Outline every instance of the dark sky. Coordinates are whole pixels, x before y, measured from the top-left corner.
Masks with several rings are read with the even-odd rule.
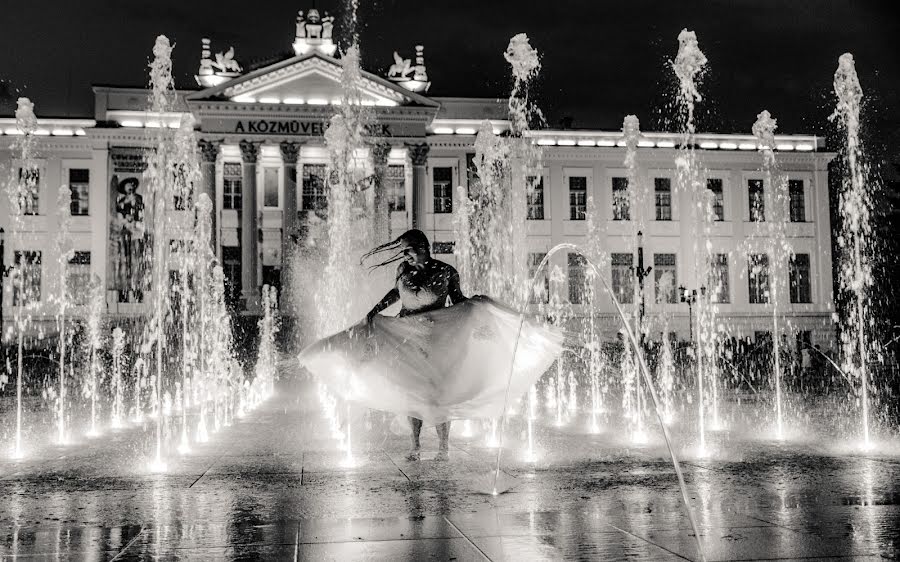
[[[900,129],[900,19],[890,15],[890,3],[858,0],[729,0],[703,2],[631,0],[552,0],[544,2],[476,0],[360,0],[359,19],[364,68],[382,75],[391,63],[393,49],[410,58],[415,43],[424,43],[433,95],[505,97],[510,88],[509,68],[501,55],[512,35],[525,31],[542,55],[543,68],[533,94],[553,127],[565,116],[573,117],[573,127],[619,129],[625,114],[637,113],[645,130],[664,127],[673,83],[667,61],[677,53],[677,34],[684,26],[695,31],[710,62],[700,114],[700,129],[722,132],[748,132],[758,112],[767,108],[778,120],[780,133],[822,133],[829,128],[826,118],[833,106],[831,83],[839,54],[853,52],[866,96],[869,123],[886,132]],[[314,0],[223,0],[211,1],[161,0],[36,0],[12,3],[4,11],[4,31],[0,38],[0,113],[10,115],[17,95],[30,95],[40,116],[91,116],[92,108],[91,84],[145,85],[146,66],[155,36],[163,32],[176,43],[174,66],[179,87],[193,87],[202,36],[212,37],[215,51],[235,45],[238,59],[246,66],[290,50],[296,10],[312,7]],[[318,0],[319,10],[328,9],[343,24],[344,2]],[[342,37],[347,27],[338,25],[337,34]]]

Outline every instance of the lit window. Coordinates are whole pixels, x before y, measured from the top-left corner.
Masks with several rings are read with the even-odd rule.
[[[654,178],[656,221],[672,221],[672,205],[671,182],[669,178]]]
[[[15,251],[14,256],[15,273],[20,278],[13,280],[13,306],[24,306],[41,301],[41,251]]]
[[[39,202],[40,170],[36,168],[27,169],[19,168],[18,173],[19,187],[20,185],[18,201],[20,210],[23,215],[39,215]]]
[[[714,221],[724,221],[724,203],[723,180],[719,178],[711,178],[707,180],[707,189],[711,192],[712,198],[712,213]]]
[[[225,298],[226,302],[230,308],[237,308],[242,287],[241,270],[241,247],[222,247],[222,265],[224,277],[225,293]]]
[[[769,301],[769,273],[768,269],[769,263],[767,254],[750,254],[748,266],[749,296],[749,303],[754,304],[767,304]]]
[[[569,184],[570,206],[570,220],[586,220],[587,178],[583,176],[572,176],[568,178]]]
[[[612,177],[612,191],[613,221],[625,221],[630,220],[630,205],[628,193],[628,182],[627,178],[621,177]]]
[[[611,272],[612,290],[617,301],[622,304],[629,304],[634,302],[634,285],[633,262],[634,257],[632,253],[613,253],[611,256],[612,268]]]
[[[87,216],[89,213],[89,169],[69,169],[70,206],[70,214],[73,216]]]
[[[301,200],[302,210],[313,211],[321,218],[327,218],[327,207],[328,203],[326,189],[326,164],[303,164],[302,169],[302,195]]]
[[[728,254],[714,254],[711,259],[708,283],[710,298],[710,302],[715,303],[729,303],[730,299],[728,265]]]
[[[263,203],[264,207],[278,207],[279,203],[279,184],[278,169],[273,167],[265,167],[263,171],[263,180],[264,194]]]
[[[527,220],[544,220],[544,192],[543,177],[528,176],[528,187],[526,191],[527,207]]]
[[[385,171],[384,182],[384,190],[387,197],[389,210],[391,212],[399,212],[407,210],[405,205],[406,199],[405,165],[389,165]]]
[[[749,218],[751,222],[761,222],[765,221],[764,186],[763,180],[757,179],[748,180],[749,212]]]
[[[794,254],[789,261],[790,303],[811,303],[810,268],[810,258],[809,254]]]
[[[586,260],[583,255],[576,253],[568,253],[568,296],[570,304],[582,304],[584,300],[585,291],[586,269]]]
[[[434,213],[439,214],[453,213],[452,196],[452,168],[448,167],[435,167],[433,170],[433,193]]]
[[[673,304],[677,302],[677,283],[676,254],[670,253],[663,254],[654,254],[654,264],[653,268],[657,303]]]
[[[236,210],[240,210],[242,202],[242,172],[241,163],[223,163],[223,209]]]
[[[805,203],[804,184],[803,180],[788,180],[789,194],[789,210],[791,222],[805,222]]]
[[[75,305],[84,305],[88,304],[90,294],[91,274],[91,255],[90,251],[75,251],[73,257],[69,260],[66,272],[66,284],[67,294]]]

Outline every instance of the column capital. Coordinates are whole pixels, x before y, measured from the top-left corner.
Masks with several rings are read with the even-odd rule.
[[[262,143],[259,141],[239,140],[239,146],[241,153],[243,163],[248,164],[254,164],[257,162],[259,153],[259,148]]]
[[[296,165],[299,157],[300,148],[306,141],[282,141],[279,145],[282,158],[284,164]]]
[[[416,144],[406,143],[406,147],[408,148],[411,159],[414,166],[425,166],[427,162],[428,154],[430,150],[430,146],[426,143]]]
[[[377,142],[371,149],[373,159],[373,163],[377,166],[383,166],[387,163],[388,157],[392,147],[388,142]]]
[[[222,141],[218,140],[213,141],[204,139],[199,139],[198,144],[201,154],[201,161],[205,163],[215,163],[217,159]]]

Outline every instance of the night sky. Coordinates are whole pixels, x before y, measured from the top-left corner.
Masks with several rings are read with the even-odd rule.
[[[833,107],[832,78],[840,53],[853,52],[867,101],[868,125],[889,134],[900,129],[900,18],[890,16],[890,2],[773,0],[688,2],[584,0],[580,2],[556,0],[546,2],[471,0],[383,0],[375,3],[361,0],[358,18],[364,69],[383,75],[392,62],[393,49],[411,59],[415,43],[423,43],[432,87],[429,93],[436,96],[506,97],[510,87],[509,68],[501,56],[512,34],[525,32],[542,55],[543,70],[533,89],[533,98],[543,110],[551,127],[620,129],[624,114],[637,114],[644,130],[666,128],[674,79],[667,63],[677,52],[677,35],[682,28],[694,29],[710,62],[699,119],[701,130],[748,133],[757,113],[766,108],[778,119],[780,133],[825,133],[831,126],[826,120]],[[17,2],[5,8],[0,64],[0,114],[11,116],[16,96],[31,96],[39,116],[93,116],[91,84],[138,86],[147,83],[146,66],[156,34],[167,34],[176,44],[174,65],[178,87],[193,88],[202,36],[210,36],[215,52],[233,46],[245,69],[291,51],[296,11],[314,5],[337,16],[336,35],[346,44],[344,2],[303,0],[187,2],[183,0],[67,0]]]

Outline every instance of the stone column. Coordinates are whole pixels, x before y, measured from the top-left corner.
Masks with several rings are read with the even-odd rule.
[[[297,163],[302,142],[282,141],[279,146],[282,158],[282,167],[284,182],[282,226],[281,260],[282,266],[281,271],[282,293],[279,297],[279,306],[283,315],[289,316],[292,309],[291,291],[292,287],[291,271],[294,249],[297,243],[296,223],[298,211],[297,192]]]
[[[411,223],[413,228],[423,229],[425,216],[427,211],[427,178],[426,167],[430,148],[428,144],[424,143],[420,144],[407,144],[413,167],[413,184],[412,219]]]
[[[259,241],[256,169],[260,142],[254,141],[241,140],[239,144],[242,157],[242,191],[241,224],[242,296],[243,310],[254,314],[259,311],[259,300],[258,245]]]
[[[375,179],[374,188],[374,213],[373,213],[375,244],[380,244],[387,241],[390,236],[390,214],[388,200],[385,191],[385,175],[387,168],[387,161],[391,148],[389,144],[381,142],[372,147],[372,154]]]
[[[218,255],[217,246],[218,232],[217,228],[218,222],[218,211],[216,193],[216,178],[215,167],[220,148],[221,141],[211,141],[202,139],[197,142],[201,153],[202,191],[210,198],[212,205],[211,222],[210,245]]]

